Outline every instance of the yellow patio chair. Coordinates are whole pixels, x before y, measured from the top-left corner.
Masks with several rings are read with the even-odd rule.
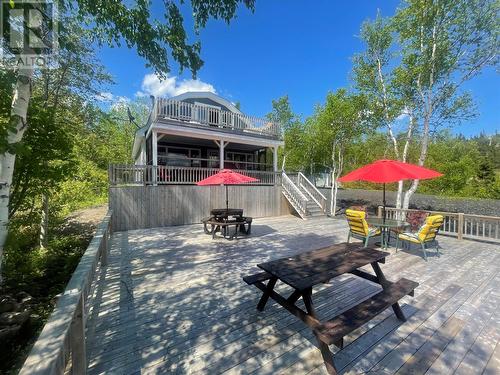
[[[436,250],[438,256],[440,255],[439,250],[439,245],[436,239],[436,237],[443,223],[444,219],[442,215],[433,215],[427,217],[424,224],[420,228],[417,232],[405,232],[398,234],[396,241],[396,252],[398,249],[399,241],[407,242],[411,245],[413,243],[420,244],[424,255],[425,260],[427,261],[426,246],[430,244],[435,244]]]
[[[349,226],[349,232],[347,242],[349,243],[351,236],[355,238],[360,239],[364,241],[364,247],[367,247],[370,238],[382,234],[379,228],[370,227],[366,221],[366,212],[347,209],[346,212],[346,216]]]

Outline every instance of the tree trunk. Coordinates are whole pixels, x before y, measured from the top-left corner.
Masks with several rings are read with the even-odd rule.
[[[41,248],[45,248],[47,244],[48,233],[49,213],[49,198],[47,193],[45,193],[42,197],[42,213],[41,217],[40,236],[39,241],[40,239],[40,246]]]
[[[9,146],[17,144],[21,141],[27,125],[27,114],[31,90],[31,80],[33,72],[32,66],[27,66],[19,69],[17,80],[13,93],[13,99],[11,109],[10,123],[16,130],[8,132],[7,139]],[[0,283],[1,281],[1,276],[4,247],[8,232],[9,216],[8,212],[10,193],[10,189],[12,182],[15,160],[15,154],[11,148],[0,156]]]

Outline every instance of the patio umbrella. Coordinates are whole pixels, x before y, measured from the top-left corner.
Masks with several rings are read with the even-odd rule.
[[[217,173],[202,180],[197,183],[198,186],[217,185],[225,185],[226,189],[226,209],[228,209],[228,185],[237,185],[251,182],[255,182],[259,181],[258,179],[241,174],[233,171],[229,169],[223,169]]]
[[[358,181],[365,181],[377,183],[383,183],[383,219],[385,220],[386,199],[385,188],[385,184],[388,183],[397,182],[401,180],[416,179],[430,179],[442,176],[439,172],[416,165],[393,160],[386,160],[379,160],[355,170],[340,178],[337,180],[341,182]]]

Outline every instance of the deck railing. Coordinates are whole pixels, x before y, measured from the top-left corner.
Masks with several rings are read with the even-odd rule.
[[[407,212],[423,211],[432,214],[439,214],[444,216],[444,222],[440,232],[444,234],[455,236],[459,239],[465,238],[470,239],[500,242],[500,217],[447,212],[410,209],[399,209],[390,207],[386,207],[386,218],[404,218]],[[382,208],[380,205],[378,215],[382,217]]]
[[[218,172],[218,168],[187,167],[169,166],[162,166],[114,165],[109,166],[109,181],[111,186],[122,185],[157,185],[180,184],[193,184]],[[281,185],[281,172],[246,170],[233,169],[237,172],[260,180],[249,184],[260,185]]]
[[[94,276],[99,268],[107,266],[107,259],[109,248],[109,240],[111,232],[111,222],[112,212],[109,211],[99,226],[94,236],[67,285],[65,290],[58,300],[55,308],[34,345],[19,374],[24,375],[47,375],[62,374],[67,372],[68,363],[71,363],[71,374],[85,374],[87,369],[86,338],[86,325],[92,286],[95,286]]]
[[[154,117],[153,121],[164,119],[168,119],[198,125],[229,129],[277,138],[281,138],[281,129],[280,125],[266,119],[244,115],[222,110],[218,108],[206,105],[189,103],[172,99],[157,98],[154,107]]]

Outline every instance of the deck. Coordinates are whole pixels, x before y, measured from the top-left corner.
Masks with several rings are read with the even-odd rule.
[[[261,293],[242,282],[242,276],[255,272],[257,263],[346,240],[347,228],[344,221],[324,218],[305,221],[290,216],[254,220],[252,237],[235,241],[213,240],[203,233],[201,225],[183,226],[113,233],[108,267],[99,279],[99,287],[95,289],[87,326],[89,374],[195,374],[325,374],[326,370],[312,333],[302,322],[271,301],[261,314],[255,308]],[[408,318],[406,323],[398,322],[390,308],[346,338],[344,349],[335,353],[336,367],[346,374],[370,373],[377,374],[409,373],[416,374],[499,374],[500,363],[500,246],[440,236],[443,256],[437,258],[429,250],[429,261],[425,263],[420,252],[394,251],[382,268],[389,279],[409,278],[420,283],[413,297],[402,299],[402,308]],[[376,285],[353,276],[342,276],[313,291],[318,314],[322,318],[332,317],[380,290]]]

